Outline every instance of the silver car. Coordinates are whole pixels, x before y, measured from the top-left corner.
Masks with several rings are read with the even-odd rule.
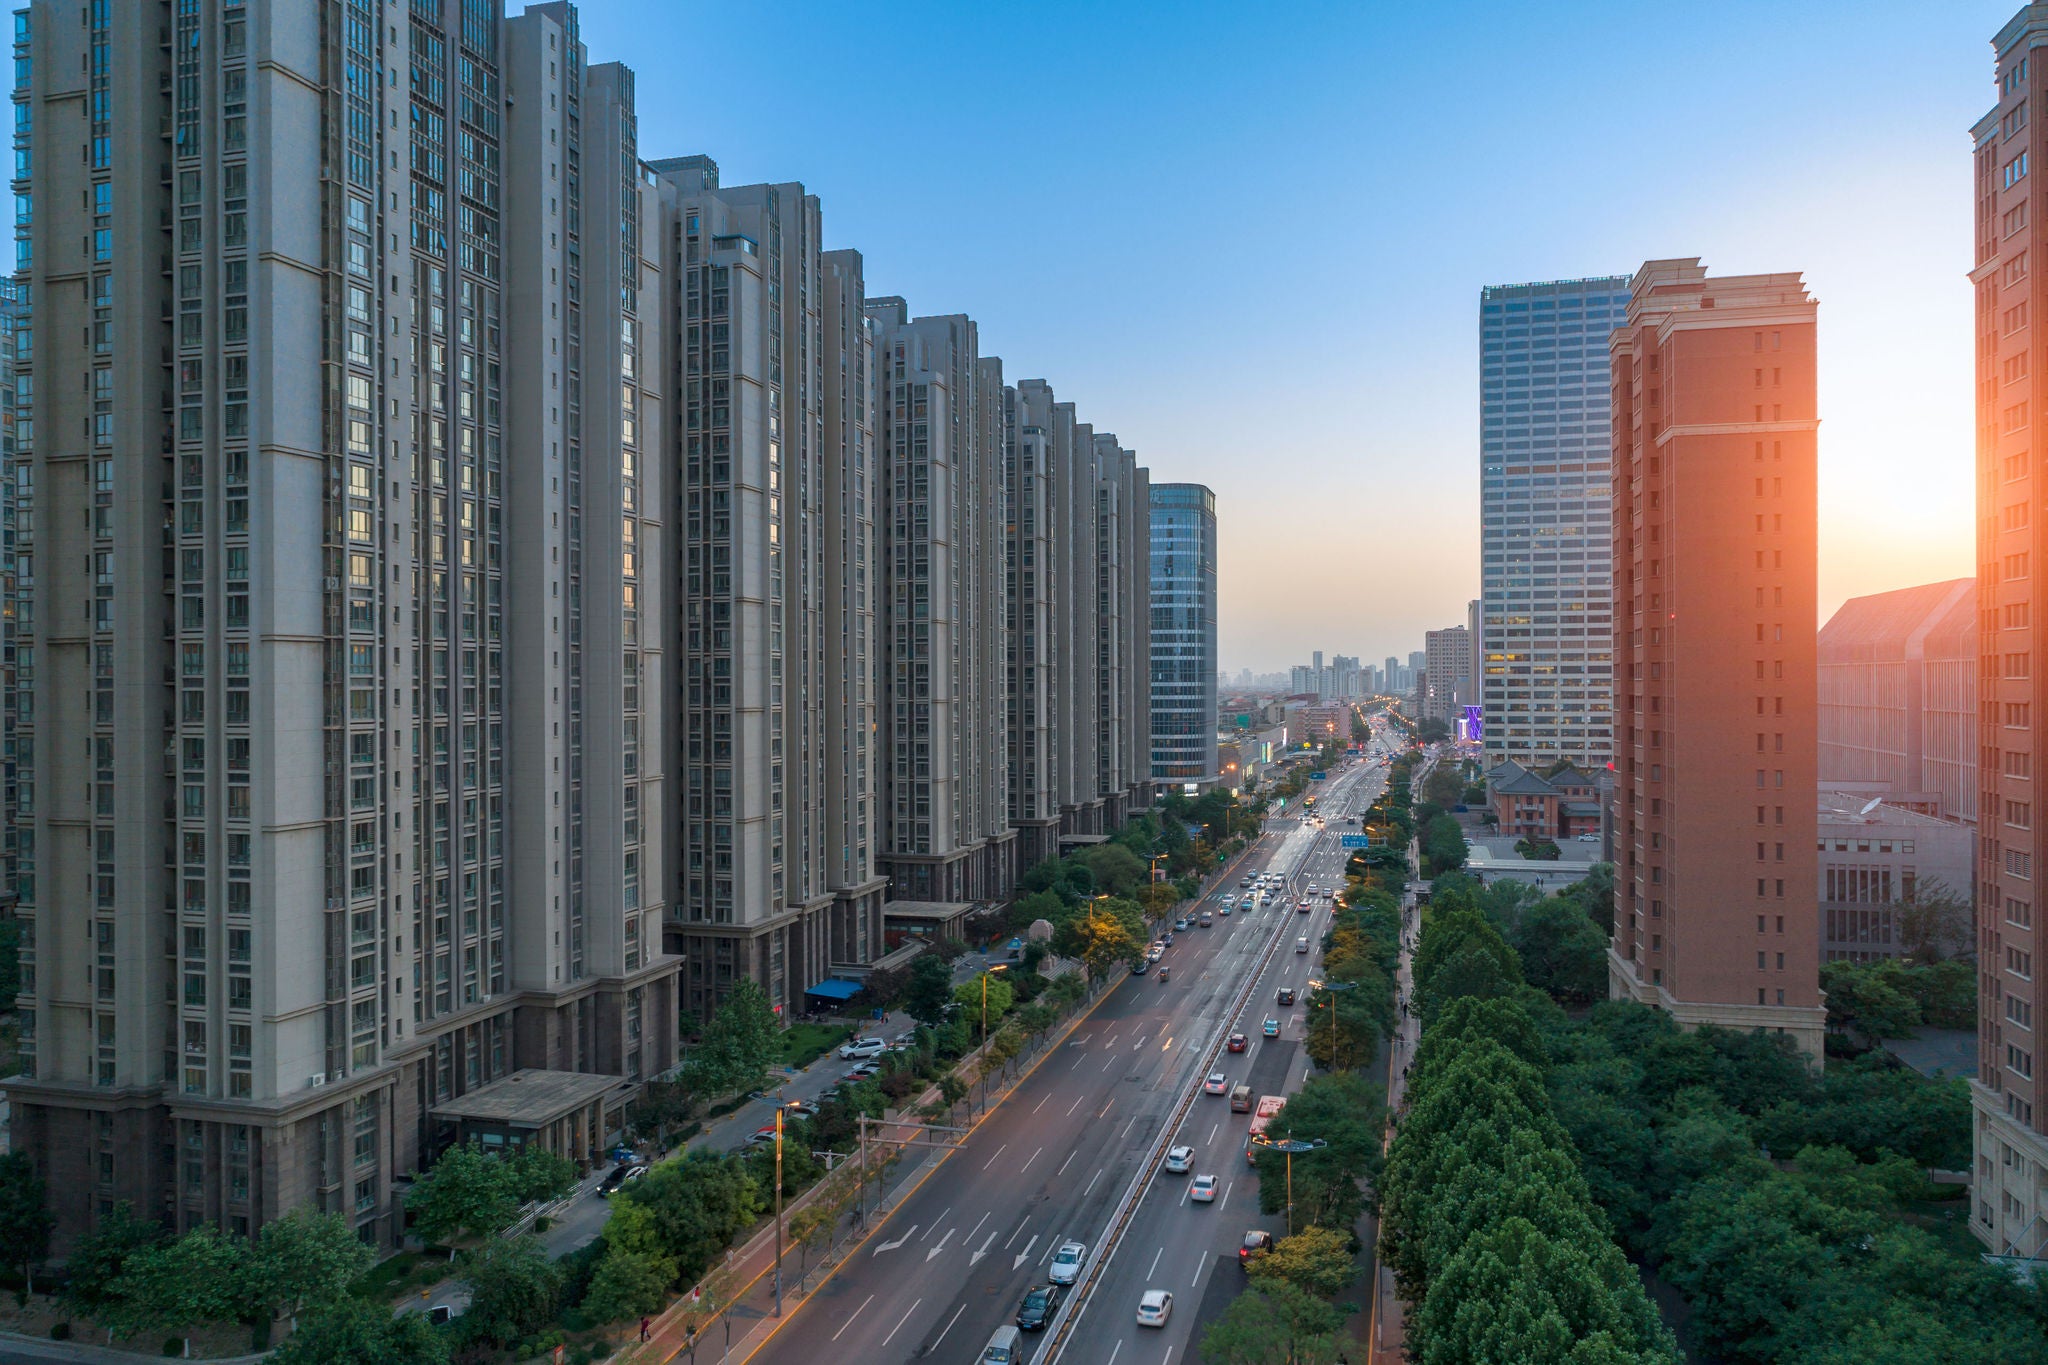
[[[1071,1285],[1075,1283],[1084,1265],[1088,1252],[1086,1245],[1075,1241],[1069,1241],[1061,1244],[1054,1256],[1047,1271],[1047,1277],[1050,1282],[1061,1285]]]

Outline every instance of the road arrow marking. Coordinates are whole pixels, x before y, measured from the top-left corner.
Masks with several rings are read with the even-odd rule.
[[[927,1253],[928,1262],[942,1252],[953,1234],[953,1230],[949,1229],[938,1245],[930,1249]]]
[[[885,1242],[877,1246],[872,1254],[877,1255],[883,1252],[898,1249],[906,1243],[917,1230],[918,1225],[912,1225],[903,1236],[892,1241]]]
[[[1013,1259],[1013,1272],[1029,1258],[1038,1236],[1034,1234],[1023,1251]]]
[[[970,1266],[977,1264],[986,1255],[996,1236],[996,1232],[991,1232],[982,1248],[971,1253]]]

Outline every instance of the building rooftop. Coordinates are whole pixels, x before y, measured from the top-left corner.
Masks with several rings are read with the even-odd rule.
[[[526,1068],[431,1108],[437,1117],[539,1128],[619,1088],[635,1084],[622,1076]]]
[[[1975,655],[1975,579],[1963,578],[1848,599],[1821,629],[1818,638],[1818,663],[1825,665],[1902,660],[1921,652],[1930,638],[1949,642],[1960,635],[1964,654]]]
[[[1965,828],[1953,822],[1887,802],[1881,798],[1853,792],[1822,791],[1818,793],[1818,818],[1822,825],[1860,825],[1915,826],[1932,829],[1955,830]]]

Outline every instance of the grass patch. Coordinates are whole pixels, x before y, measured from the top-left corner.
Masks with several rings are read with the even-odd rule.
[[[425,1256],[413,1251],[403,1251],[375,1265],[351,1286],[350,1291],[355,1297],[374,1302],[395,1303],[437,1283],[451,1273],[451,1267],[444,1256]]]
[[[853,1030],[848,1026],[801,1022],[786,1029],[781,1036],[780,1064],[788,1067],[801,1068],[838,1046],[853,1034]]]

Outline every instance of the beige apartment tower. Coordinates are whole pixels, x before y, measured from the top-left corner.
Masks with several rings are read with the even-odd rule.
[[[1973,128],[1974,265],[1970,277],[1975,296],[1978,687],[1978,1071],[1971,1084],[1975,1154],[1971,1228],[1993,1254],[2030,1258],[2048,1256],[2048,1061],[2038,1040],[2048,1021],[2041,987],[2044,901],[2035,888],[2048,857],[2035,811],[2034,760],[2048,756],[2034,740],[2036,719],[2048,720],[2048,669],[2035,669],[2033,607],[2048,604],[2036,589],[2048,567],[2047,518],[2037,514],[2048,479],[2048,445],[2036,431],[2036,419],[2048,417],[2048,363],[2035,372],[2032,323],[2041,298],[2034,274],[2048,250],[2048,224],[2034,194],[2032,145],[2042,124],[2032,116],[2047,98],[2048,60],[2048,4],[2028,4],[1993,39],[1998,102]]]
[[[586,66],[570,6],[383,21],[360,7],[189,5],[142,24],[112,8],[35,4],[17,24],[17,194],[34,207],[17,457],[20,914],[24,922],[23,1075],[10,1082],[14,1137],[49,1181],[62,1247],[121,1199],[181,1227],[212,1220],[240,1233],[299,1206],[343,1214],[373,1243],[395,1244],[401,1221],[394,1182],[462,1131],[462,1103],[520,1068],[571,1072],[576,1101],[535,1121],[534,1138],[585,1157],[633,1081],[671,1063],[674,965],[661,955],[662,726],[634,689],[661,680],[661,652],[640,625],[661,598],[640,567],[660,555],[664,408],[653,385],[666,365],[638,316],[665,312],[662,269],[641,247],[654,201],[637,174],[630,72]]]
[[[1618,870],[1610,981],[1612,995],[1659,1006],[1687,1025],[1707,1023],[1784,1033],[1818,1065],[1825,1028],[1818,984],[1815,667],[1816,507],[1815,306],[1796,273],[1713,278],[1692,259],[1648,261],[1631,279],[1627,323],[1612,336],[1616,775],[1612,799]]]

